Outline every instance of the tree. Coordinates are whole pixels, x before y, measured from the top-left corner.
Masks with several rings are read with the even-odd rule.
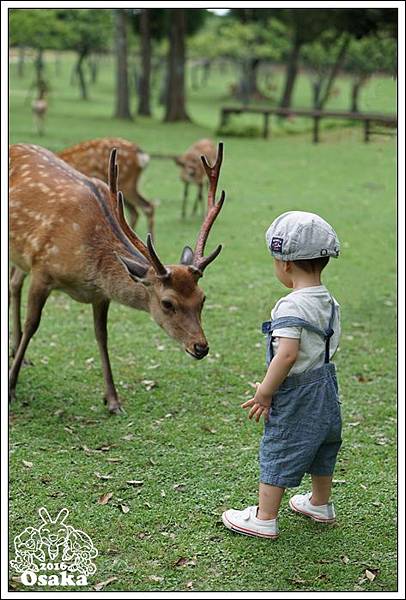
[[[145,8],[140,10],[139,22],[139,26],[141,53],[141,74],[138,91],[139,95],[138,110],[138,114],[147,116],[151,116],[150,99],[151,60],[151,28],[150,17],[151,9]]]
[[[329,25],[329,19],[334,11],[332,9],[328,10],[312,9],[301,9],[293,8],[291,9],[275,9],[275,13],[285,24],[290,32],[291,42],[290,48],[287,54],[287,63],[285,81],[282,96],[280,102],[280,106],[284,108],[290,107],[299,66],[299,60],[302,48],[307,43],[316,40]]]
[[[116,61],[116,100],[115,117],[123,119],[132,120],[130,108],[130,98],[128,80],[128,58],[127,35],[127,17],[125,9],[115,9],[115,39]]]
[[[156,51],[156,42],[162,40],[167,33],[168,29],[168,11],[145,8],[132,10],[129,16],[134,34],[139,37],[140,55],[140,75],[136,82],[137,91],[139,96],[138,101],[138,114],[147,116],[151,116],[151,96],[153,65],[153,52]]]
[[[236,91],[239,99],[247,102],[252,98],[261,98],[262,95],[258,87],[258,73],[260,65],[264,60],[271,61],[276,61],[280,59],[286,44],[286,29],[281,22],[275,19],[275,11],[271,9],[258,9],[244,8],[230,10],[231,17],[229,27],[222,27],[222,35],[228,36],[230,43],[234,43],[233,54],[238,58],[241,68],[241,75],[239,84]]]
[[[88,88],[84,68],[85,61],[89,59],[93,53],[107,51],[111,40],[112,28],[111,11],[100,9],[58,9],[57,14],[60,21],[64,26],[64,34],[62,39],[63,49],[70,50],[74,50],[77,54],[77,61],[74,69],[78,79],[81,97],[84,101],[88,99]]]
[[[168,68],[168,86],[166,100],[165,122],[182,121],[188,121],[190,118],[186,111],[185,98],[185,47],[186,25],[186,11],[183,9],[170,9],[171,16],[169,37]]]
[[[350,111],[354,112],[359,112],[359,97],[361,89],[372,75],[377,72],[382,71],[393,74],[396,73],[397,52],[396,43],[394,39],[388,35],[382,37],[368,36],[359,40],[353,40],[348,51],[345,66],[346,71],[350,73],[352,78],[351,99]]]
[[[370,8],[354,9],[294,9],[275,9],[281,19],[287,24],[291,31],[292,43],[288,58],[285,85],[280,105],[284,107],[290,107],[294,86],[298,70],[300,54],[305,45],[317,41],[324,33],[333,32],[340,34],[341,41],[329,76],[326,81],[325,88],[319,103],[323,106],[328,98],[335,78],[344,62],[346,53],[349,47],[351,35],[356,39],[385,30],[392,36],[396,36],[397,26],[397,9],[374,9]]]
[[[29,46],[35,49],[37,53],[34,64],[36,74],[33,86],[37,89],[38,93],[43,89],[45,79],[43,54],[46,49],[59,49],[61,36],[65,31],[58,19],[57,10],[53,9],[11,9],[10,13],[9,24],[10,45],[20,47]]]
[[[193,35],[202,25],[207,14],[205,10],[197,9],[190,10],[178,9],[170,9],[168,12],[170,17],[169,30],[169,47],[167,59],[167,87],[165,96],[166,106],[164,121],[169,122],[190,120],[186,107],[185,80],[186,44],[186,34]]]
[[[343,33],[329,30],[323,33],[318,40],[305,46],[302,53],[304,63],[307,67],[310,73],[312,83],[313,95],[313,108],[321,110],[325,105],[330,95],[333,83],[339,71],[343,65],[346,53],[351,41],[351,36],[345,32]]]

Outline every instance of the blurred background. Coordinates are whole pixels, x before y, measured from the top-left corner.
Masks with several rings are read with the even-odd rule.
[[[24,107],[35,97],[47,96],[49,103],[49,128],[59,110],[84,102],[93,115],[133,120],[139,115],[169,122],[190,120],[215,130],[218,124],[218,109],[222,103],[234,101],[245,105],[320,108],[338,108],[355,112],[360,110],[393,112],[395,108],[397,10],[381,8],[343,9],[178,9],[10,9],[10,75],[12,103]],[[259,118],[245,116],[220,133],[240,135],[257,135]],[[277,123],[277,129],[296,130],[306,125],[299,119],[292,123],[284,119]],[[26,117],[20,110],[17,123],[12,121],[12,132],[27,126]]]

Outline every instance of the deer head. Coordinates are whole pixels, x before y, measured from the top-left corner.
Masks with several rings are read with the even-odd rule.
[[[145,244],[128,225],[124,215],[122,194],[118,189],[118,167],[116,161],[117,149],[111,151],[109,170],[109,186],[113,209],[122,229],[134,247],[134,255],[130,257],[117,253],[117,258],[135,284],[144,286],[148,305],[147,309],[157,324],[165,330],[167,334],[182,344],[187,353],[198,360],[204,358],[210,350],[201,325],[201,314],[205,298],[203,290],[197,285],[207,266],[216,258],[222,249],[221,244],[208,256],[204,256],[205,245],[212,226],[224,203],[226,193],[222,192],[218,203],[215,198],[223,154],[223,146],[220,142],[215,163],[212,167],[202,155],[201,160],[209,180],[208,201],[208,210],[199,233],[194,250],[187,245],[181,254],[180,265],[163,265],[157,253],[149,233]]]
[[[38,511],[43,522],[38,530],[41,536],[42,542],[47,547],[49,556],[53,561],[58,555],[60,546],[63,546],[70,532],[64,522],[69,513],[69,512],[66,508],[61,510],[55,519],[52,519],[45,507],[41,507]]]

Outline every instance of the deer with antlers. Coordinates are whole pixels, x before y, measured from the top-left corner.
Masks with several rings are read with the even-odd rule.
[[[107,318],[110,301],[114,301],[150,313],[154,320],[173,338],[182,344],[185,351],[196,359],[202,359],[207,355],[209,348],[201,323],[204,294],[198,283],[206,267],[221,253],[221,244],[205,258],[204,251],[210,230],[223,205],[226,194],[222,192],[219,201],[215,198],[224,148],[220,142],[216,162],[212,167],[203,156],[204,169],[209,179],[208,212],[199,232],[194,251],[187,245],[182,252],[180,264],[165,266],[158,257],[149,233],[145,244],[129,226],[124,217],[122,193],[118,189],[118,171],[115,148],[111,151],[108,185],[100,180],[86,177],[49,151],[36,145],[17,144],[10,147],[11,168],[10,175],[10,255],[13,266],[11,274],[10,292],[14,329],[14,356],[9,375],[10,397],[14,396],[19,373],[29,341],[39,327],[42,310],[51,291],[55,289],[64,291],[76,301],[92,304],[95,335],[99,348],[105,384],[105,401],[111,414],[121,412],[121,403],[115,387],[107,347]],[[23,331],[20,322],[21,289],[27,272],[30,276],[25,325]]]
[[[155,208],[153,203],[145,198],[139,191],[138,187],[140,176],[151,158],[137,144],[122,138],[116,138],[106,137],[82,142],[57,153],[60,158],[88,177],[95,177],[103,181],[107,179],[109,160],[111,148],[116,148],[120,158],[120,185],[124,198],[125,204],[129,212],[129,224],[134,229],[138,221],[140,209],[147,218],[148,231],[154,236],[154,216]]]

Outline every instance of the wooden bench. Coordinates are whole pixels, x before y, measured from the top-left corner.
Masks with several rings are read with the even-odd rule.
[[[220,128],[227,125],[230,115],[247,113],[256,114],[262,114],[264,119],[263,128],[263,138],[268,138],[270,134],[270,115],[275,115],[283,117],[295,116],[313,118],[313,143],[318,143],[320,139],[319,131],[320,127],[320,122],[322,118],[333,118],[357,121],[364,123],[364,142],[368,142],[372,133],[378,133],[370,128],[372,124],[380,124],[386,127],[397,128],[397,116],[383,113],[358,113],[347,111],[318,110],[295,108],[291,109],[274,107],[270,108],[243,106],[227,106],[221,108]]]

